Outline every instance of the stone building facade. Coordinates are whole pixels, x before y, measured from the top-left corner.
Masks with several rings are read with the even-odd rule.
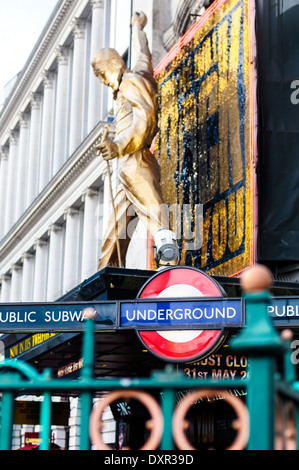
[[[190,2],[179,0],[59,0],[23,69],[18,75],[0,111],[0,303],[33,302],[54,301],[96,272],[101,249],[101,243],[111,208],[109,185],[105,162],[97,156],[95,150],[103,125],[113,122],[114,110],[112,94],[94,77],[90,63],[98,49],[105,47],[115,47],[129,64],[134,58],[131,53],[130,18],[132,11],[144,11],[148,17],[147,32],[155,66],[210,2],[201,0]],[[134,248],[128,251],[126,267],[147,269],[147,234],[140,223],[135,234]],[[69,448],[76,449],[78,407],[75,401],[71,405]],[[15,428],[14,448],[20,447],[24,429]],[[56,430],[56,441],[63,445],[66,439],[66,431]],[[117,190],[117,161],[113,161],[113,188]],[[108,429],[114,431],[110,415]]]

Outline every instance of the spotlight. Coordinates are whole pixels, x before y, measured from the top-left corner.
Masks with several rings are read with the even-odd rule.
[[[171,230],[167,229],[160,229],[155,236],[155,243],[157,254],[158,259],[164,261],[169,262],[174,260],[179,257],[179,249],[176,240],[175,234]]]

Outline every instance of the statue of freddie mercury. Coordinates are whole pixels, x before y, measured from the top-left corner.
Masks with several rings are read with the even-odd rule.
[[[112,215],[109,221],[102,247],[102,254],[98,265],[99,270],[107,266],[117,266],[117,239],[118,237],[122,264],[124,265],[126,254],[130,239],[127,229],[129,224],[137,216],[128,215],[134,211],[127,210],[132,204],[138,217],[145,225],[153,237],[162,229],[168,229],[169,221],[160,185],[160,174],[158,162],[150,150],[150,146],[157,131],[157,112],[158,108],[156,83],[153,77],[152,61],[144,28],[147,22],[146,16],[143,12],[132,15],[132,39],[136,55],[136,62],[132,71],[127,68],[121,56],[113,49],[101,49],[96,55],[92,63],[93,71],[100,81],[112,89],[116,105],[115,136],[112,141],[109,137],[97,146],[97,151],[106,161],[119,157],[119,173],[120,189],[114,200],[116,219]]]

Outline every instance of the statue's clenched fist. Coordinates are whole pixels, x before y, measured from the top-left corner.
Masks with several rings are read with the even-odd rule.
[[[146,26],[147,22],[147,18],[144,12],[135,12],[133,15],[131,20],[132,26],[138,26],[142,29]]]
[[[112,140],[108,139],[96,146],[97,154],[102,156],[104,160],[111,160],[115,158],[119,157],[119,153],[117,145]]]

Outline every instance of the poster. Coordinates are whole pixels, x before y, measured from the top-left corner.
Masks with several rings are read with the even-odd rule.
[[[253,117],[251,55],[250,0],[222,0],[215,2],[155,69],[159,95],[159,132],[156,142],[156,153],[161,169],[161,184],[164,198],[169,208],[171,226],[177,237],[180,250],[180,264],[193,266],[213,275],[234,276],[253,264],[255,248],[254,231],[254,170]]]

